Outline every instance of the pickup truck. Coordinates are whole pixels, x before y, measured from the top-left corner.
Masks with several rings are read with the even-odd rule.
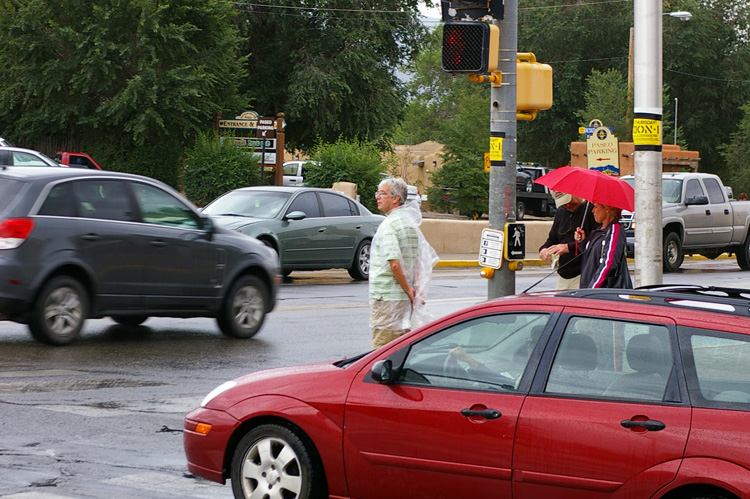
[[[55,156],[55,160],[58,164],[71,167],[86,168],[102,170],[102,169],[88,154],[84,153],[74,152],[58,151]]]
[[[664,173],[662,179],[663,268],[666,273],[677,271],[681,265],[686,254],[698,254],[713,259],[726,252],[735,254],[739,266],[744,270],[750,270],[750,239],[748,235],[750,224],[750,202],[729,200],[727,191],[719,177],[713,174],[697,173]],[[628,238],[628,251],[632,254],[634,243],[634,228],[637,221],[637,213],[623,212],[620,223],[625,230]],[[623,180],[634,186],[634,176],[623,176]]]
[[[527,163],[517,162],[517,169],[516,215],[517,220],[523,220],[527,213],[542,217],[553,217],[556,212],[556,206],[552,195],[547,187],[534,182],[540,177],[551,171],[549,168],[533,163]],[[517,177],[521,175],[525,175],[527,179],[525,185],[520,183]]]

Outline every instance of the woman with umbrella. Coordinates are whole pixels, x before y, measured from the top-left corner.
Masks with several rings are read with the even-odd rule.
[[[576,230],[575,239],[579,245],[585,240],[585,247],[581,269],[581,288],[615,288],[632,289],[632,285],[627,264],[626,253],[627,246],[626,237],[619,223],[621,209],[612,206],[595,203],[592,211],[595,221],[601,224],[599,228],[594,230],[587,236],[581,227]]]
[[[634,211],[634,192],[631,186],[618,178],[595,170],[567,166],[556,169],[535,181],[555,191],[565,192],[588,200],[594,203],[593,214],[595,221],[602,225],[588,234],[580,228],[576,229],[575,240],[579,248],[585,243],[581,271],[580,288],[596,288],[603,287],[632,289],[632,284],[627,267],[626,250],[627,246],[626,237],[618,222],[622,209]]]

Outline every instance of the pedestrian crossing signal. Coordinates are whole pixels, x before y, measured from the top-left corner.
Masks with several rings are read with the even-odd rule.
[[[493,72],[497,68],[499,41],[499,28],[495,25],[477,21],[457,21],[444,23],[443,32],[442,57],[442,70],[451,73],[471,73],[476,74]]]

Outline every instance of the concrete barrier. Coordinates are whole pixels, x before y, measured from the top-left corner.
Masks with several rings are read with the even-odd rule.
[[[481,231],[489,226],[488,221],[457,220],[451,219],[431,219],[427,218],[422,221],[421,229],[426,239],[438,254],[479,254]],[[526,253],[538,253],[538,249],[546,240],[553,221],[524,221],[526,228]]]

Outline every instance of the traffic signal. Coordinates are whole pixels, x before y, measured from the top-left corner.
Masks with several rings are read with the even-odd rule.
[[[496,20],[502,20],[504,15],[504,5],[503,0],[441,0],[442,21],[447,22],[457,20],[481,20],[488,16]]]
[[[492,72],[498,67],[499,29],[496,25],[475,21],[452,21],[444,24],[443,31],[442,58],[442,70],[451,73],[485,73]]]
[[[517,119],[528,120],[534,120],[538,111],[549,109],[553,106],[553,78],[551,65],[538,63],[533,53],[517,53]]]

